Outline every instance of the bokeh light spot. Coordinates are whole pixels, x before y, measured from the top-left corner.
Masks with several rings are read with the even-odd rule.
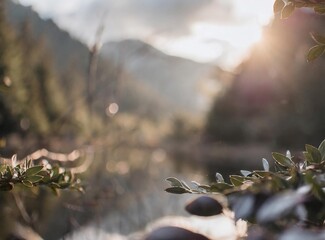
[[[109,104],[109,105],[106,109],[106,115],[109,116],[113,116],[118,113],[119,109],[119,105],[118,104],[114,102],[114,103]]]

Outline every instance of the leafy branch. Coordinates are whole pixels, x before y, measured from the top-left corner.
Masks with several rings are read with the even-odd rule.
[[[281,18],[281,19],[285,19],[289,17],[294,11],[297,8],[301,8],[305,7],[313,9],[315,13],[324,15],[325,13],[325,1],[323,0],[277,0],[274,2],[273,9],[275,14],[279,14]],[[314,33],[310,35],[314,41],[315,41],[316,45],[310,48],[306,57],[308,62],[312,61],[318,58],[324,54],[325,52],[325,36],[323,36],[319,34]]]
[[[290,150],[285,154],[272,152],[274,170],[271,172],[269,162],[265,159],[262,160],[263,169],[250,171],[246,170],[242,170],[240,175],[229,175],[230,183],[225,182],[223,176],[217,172],[216,177],[216,181],[207,185],[192,182],[193,187],[189,187],[186,183],[176,178],[166,178],[171,187],[166,189],[167,192],[178,194],[188,193],[201,194],[220,194],[226,198],[228,203],[226,207],[235,212],[235,220],[242,219],[246,220],[251,223],[258,223],[259,225],[272,230],[276,234],[297,225],[320,230],[324,227],[325,213],[325,139],[318,148],[307,144],[303,153],[303,159],[291,156]],[[200,214],[196,211],[192,211],[196,215]],[[223,212],[218,209],[218,213]]]
[[[16,155],[14,155],[11,160],[11,164],[0,164],[0,191],[9,191],[13,189],[15,185],[22,185],[29,188],[41,186],[46,186],[53,190],[57,194],[59,189],[74,189],[83,192],[80,179],[76,178],[70,171],[64,168],[60,167],[56,165],[54,166],[50,164],[42,165],[33,165],[32,160],[26,158],[22,163],[18,164],[17,163]]]

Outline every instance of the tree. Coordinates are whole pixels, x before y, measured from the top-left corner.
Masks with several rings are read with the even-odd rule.
[[[324,71],[324,58],[321,57],[312,63],[307,63],[305,54],[312,42],[308,37],[310,30],[317,32],[322,30],[325,22],[323,17],[303,11],[297,11],[293,16],[286,20],[276,18],[264,31],[264,41],[256,45],[253,49],[250,56],[239,66],[233,79],[231,86],[226,89],[222,95],[217,96],[207,118],[205,133],[208,138],[213,141],[220,141],[231,144],[246,143],[263,143],[280,147],[300,148],[307,141],[315,145],[323,139],[323,124],[321,120],[325,117],[321,106],[325,105],[323,98],[318,97],[325,88],[323,79]]]
[[[285,19],[289,17],[294,11],[297,8],[305,8],[305,7],[313,9],[315,13],[321,14],[325,14],[325,6],[324,8],[325,1],[323,0],[276,0],[273,7],[274,11],[275,14],[279,14],[281,18],[281,19]],[[309,53],[308,51],[307,59],[308,61],[312,61],[319,57],[325,53],[325,37],[319,34],[313,34],[311,35],[316,44],[314,47],[310,48]]]

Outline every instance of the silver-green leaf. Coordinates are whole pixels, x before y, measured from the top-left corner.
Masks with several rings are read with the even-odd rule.
[[[171,186],[176,187],[182,187],[183,185],[181,181],[174,177],[170,177],[165,180],[169,182]]]
[[[43,168],[43,166],[33,166],[35,167],[28,168],[25,173],[26,176],[31,176],[35,175],[40,172]]]
[[[325,50],[325,45],[316,45],[309,49],[307,56],[307,61],[310,62],[318,58],[322,55],[324,54]]]

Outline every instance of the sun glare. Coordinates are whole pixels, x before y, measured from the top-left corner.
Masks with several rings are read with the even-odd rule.
[[[256,24],[238,25],[231,26],[227,25],[219,25],[203,23],[198,23],[193,26],[192,31],[194,35],[199,37],[203,40],[204,39],[210,39],[210,41],[215,41],[225,45],[231,45],[229,46],[244,50],[248,48],[253,44],[260,40],[262,35],[262,31],[261,26]]]
[[[249,51],[249,50],[253,45],[261,40],[262,36],[262,26],[257,24],[235,25],[220,25],[202,22],[193,24],[190,35],[182,38],[170,39],[156,38],[154,44],[159,48],[171,55],[186,57],[201,62],[213,62],[221,59],[223,63],[223,67],[230,68],[236,66]]]
[[[190,34],[184,37],[180,37],[172,39],[156,38],[152,44],[171,55],[175,55],[189,58],[201,62],[210,62],[217,61],[222,64],[224,68],[232,68],[239,64],[242,60],[249,52],[252,47],[262,39],[263,31],[263,27],[269,23],[273,15],[272,10],[273,0],[249,0],[245,1],[239,0],[233,0],[233,14],[235,19],[231,21],[217,22],[198,21],[192,24],[190,30]]]
[[[273,8],[274,0],[244,0],[246,1],[240,0],[233,0],[234,10],[234,14],[238,16],[239,17],[245,16],[249,16],[250,17],[250,21],[254,22],[261,26],[264,25],[268,24],[273,15]]]

